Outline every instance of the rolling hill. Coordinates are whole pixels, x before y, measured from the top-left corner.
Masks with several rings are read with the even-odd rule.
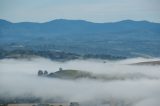
[[[131,73],[115,74],[99,74],[83,71],[79,70],[67,69],[65,70],[61,70],[51,73],[50,73],[47,75],[42,76],[44,75],[40,76],[42,77],[55,78],[69,80],[87,79],[93,80],[106,81],[119,80],[134,79],[138,79],[145,78],[156,79],[152,77],[144,74],[136,73]]]
[[[144,21],[138,21],[126,20],[117,22],[109,23],[95,23],[82,20],[72,20],[58,19],[49,22],[41,23],[25,22],[15,23],[9,22],[5,20],[0,20],[0,49],[17,49],[22,48],[42,51],[53,50],[57,50],[74,53],[83,54],[110,54],[118,56],[124,56],[129,57],[138,56],[142,56],[146,57],[153,56],[153,57],[160,56],[160,23],[155,23]]]

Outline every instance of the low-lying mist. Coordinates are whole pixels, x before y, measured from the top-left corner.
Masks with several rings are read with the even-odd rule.
[[[160,60],[158,59],[152,59],[136,58],[116,61],[100,60],[75,60],[71,61],[63,62],[52,61],[47,59],[41,58],[35,58],[30,60],[24,59],[6,59],[0,60],[0,98],[9,98],[22,97],[30,95],[41,98],[44,102],[49,99],[52,99],[58,102],[79,102],[83,106],[160,106],[160,65],[153,66],[151,65],[130,65],[133,63],[155,60]],[[39,69],[43,70],[47,70],[49,72],[57,72],[60,66],[64,69],[71,69],[80,70],[93,73],[94,74],[102,74],[108,76],[122,77],[122,79],[116,80],[113,79],[108,81],[92,79],[88,79],[86,78],[74,80],[68,80],[52,78],[38,77],[37,73]]]

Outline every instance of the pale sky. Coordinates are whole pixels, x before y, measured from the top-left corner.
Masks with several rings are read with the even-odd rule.
[[[4,19],[13,22],[22,22],[26,21],[31,22],[43,22],[50,21],[56,19],[72,19],[77,20],[77,19],[90,21],[95,22],[111,22],[129,19],[134,20],[145,20],[153,22],[157,22],[160,23],[160,0],[0,0],[0,19]]]

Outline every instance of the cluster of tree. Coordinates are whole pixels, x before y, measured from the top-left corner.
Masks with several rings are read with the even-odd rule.
[[[48,71],[46,70],[42,71],[44,70],[39,70],[38,72],[38,76],[53,77],[54,74],[55,76],[55,73],[48,73]],[[56,72],[62,72],[63,70],[60,66],[59,71]]]
[[[45,71],[39,70],[38,72],[38,76],[48,76],[48,71],[46,69]]]
[[[70,53],[58,51],[59,52],[55,51],[48,51],[50,50],[46,51],[37,51],[29,49],[22,49],[24,50],[20,49],[10,50],[5,50],[0,48],[0,59],[7,58],[29,58],[29,56],[38,56],[52,59],[53,60],[58,60],[65,59],[63,60],[67,59],[65,60],[77,59],[81,56],[73,53]]]
[[[118,56],[114,56],[105,54],[88,54],[80,55],[82,54],[71,53],[60,51],[37,51],[33,49],[32,50],[30,49],[16,49],[12,50],[2,49],[0,47],[0,59],[7,58],[29,58],[33,56],[38,56],[48,58],[54,60],[65,60],[63,61],[67,60],[80,59],[98,58],[99,59],[108,59],[112,60],[117,59],[124,59],[125,57]]]
[[[125,59],[127,57],[119,56],[115,56],[104,54],[87,54],[83,56],[83,59],[93,58],[102,59],[114,60],[121,59]]]

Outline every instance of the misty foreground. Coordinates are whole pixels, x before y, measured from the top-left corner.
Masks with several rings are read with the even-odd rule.
[[[82,106],[160,106],[160,65],[156,64],[149,64],[148,60],[149,61],[158,63],[159,59],[150,59],[138,58],[122,60],[117,61],[101,60],[77,60],[62,62],[52,61],[47,59],[41,58],[34,58],[29,60],[25,59],[4,59],[0,60],[0,104],[9,102],[10,103],[16,102],[21,103],[46,103],[63,102],[61,103],[78,102]],[[43,77],[38,77],[37,72],[39,69],[46,70],[50,73],[57,73],[62,77],[56,77],[53,74],[53,78]],[[56,71],[60,67],[65,69],[62,71]]]

